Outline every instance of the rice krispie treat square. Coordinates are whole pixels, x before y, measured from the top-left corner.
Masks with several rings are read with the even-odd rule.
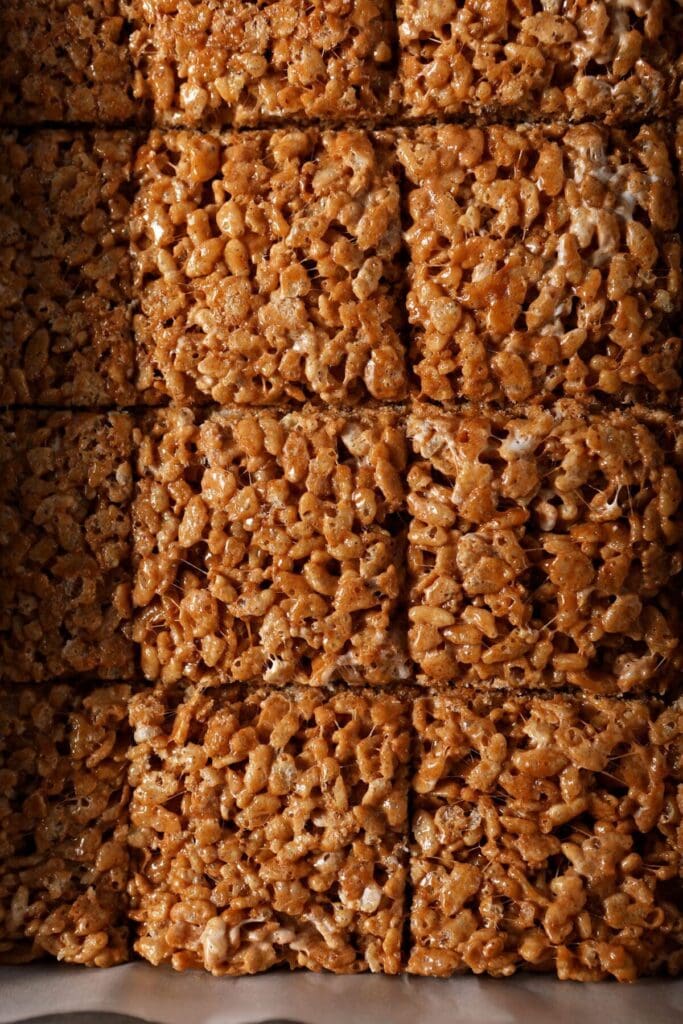
[[[519,968],[555,973],[564,980],[594,981],[609,977],[628,982],[644,974],[683,973],[683,908],[681,806],[683,790],[683,703],[665,708],[656,702],[560,696],[542,698],[474,694],[433,696],[416,701],[413,711],[417,764],[412,786],[411,873],[412,891],[410,972],[443,976],[468,970],[508,977]]]
[[[564,129],[552,126],[468,128],[460,125],[421,128],[402,135],[398,151],[409,181],[407,242],[410,250],[408,312],[414,329],[411,356],[423,396],[442,401],[455,398],[519,402],[546,395],[641,397],[664,403],[680,388],[681,337],[675,321],[682,304],[681,255],[675,182],[665,129],[654,124],[629,132],[587,124]]]
[[[261,679],[271,686],[294,682],[320,684],[340,678],[350,683],[392,684],[409,675],[403,622],[398,612],[405,548],[404,504],[405,438],[397,414],[387,410],[364,414],[218,412],[204,418],[185,409],[171,409],[146,416],[137,444],[138,482],[134,507],[134,638],[141,647],[142,667],[147,678],[168,684],[209,679],[219,682]]]
[[[2,0],[0,12],[0,123],[22,125],[50,122],[120,124],[134,117],[136,107],[132,95],[133,71],[128,49],[127,30],[120,0]]]
[[[404,107],[410,115],[421,117],[448,114],[471,114],[518,118],[522,116],[578,120],[596,118],[615,124],[656,116],[666,111],[673,87],[672,64],[678,49],[671,0],[497,0],[485,3],[478,0],[398,0],[400,75]]]
[[[575,403],[564,401],[551,410],[522,409],[512,416],[499,412],[442,413],[419,406],[408,422],[408,435],[414,454],[408,477],[410,604],[409,646],[424,683],[467,682],[517,689],[570,686],[589,693],[671,692],[680,687],[683,654],[680,594],[683,577],[683,434],[680,417],[639,409],[589,414]]]
[[[395,110],[398,90],[395,74],[395,21],[392,0],[172,0],[131,0],[133,31],[131,45],[136,72],[134,93],[151,104],[156,124],[191,126],[257,125],[285,119],[331,119],[345,122],[390,114]]]
[[[127,233],[134,138],[129,132],[77,132],[51,130],[32,133],[7,133],[1,136],[2,156],[0,163],[0,403],[81,406],[132,404],[133,348],[131,324],[127,306],[131,299]]]
[[[129,678],[133,669],[132,644],[126,633],[130,612],[130,571],[132,478],[131,465],[132,424],[129,415],[115,412],[107,415],[21,411],[0,416],[0,682],[41,681],[82,674],[105,679]]]
[[[207,402],[255,404],[297,403],[314,396],[327,403],[352,404],[372,397],[386,402],[403,398],[407,389],[396,292],[402,272],[397,259],[401,244],[400,201],[389,134],[289,129],[275,132],[221,136],[155,131],[137,156],[138,191],[131,228],[136,290],[140,305],[135,321],[139,390],[150,401],[168,394],[177,403]]]
[[[139,923],[136,951],[154,964],[169,963],[177,970],[202,967],[216,975],[254,974],[276,965],[346,973],[369,971],[396,974],[400,969],[407,853],[407,769],[410,753],[409,711],[401,698],[355,690],[336,693],[296,689],[231,694],[227,691],[192,689],[179,699],[166,692],[139,693],[129,711],[135,736],[129,779],[132,787],[130,844],[132,848],[131,919]]]
[[[91,690],[86,695],[70,684],[47,687],[0,686],[0,963],[25,962],[48,954],[64,962],[105,967],[128,959],[128,931],[126,904],[129,858],[127,843],[127,753],[129,746],[127,711],[130,688],[123,685]]]

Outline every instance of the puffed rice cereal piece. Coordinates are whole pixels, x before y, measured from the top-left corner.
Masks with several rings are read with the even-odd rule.
[[[564,129],[548,126],[468,128],[458,124],[404,131],[397,147],[409,181],[407,242],[410,250],[408,310],[413,332],[411,357],[423,397],[447,402],[454,398],[517,403],[552,394],[579,397],[646,398],[662,404],[674,399],[681,386],[681,253],[675,180],[664,127],[653,125],[626,132],[587,124]]]
[[[681,47],[676,35],[671,0],[447,0],[398,0],[400,75],[404,106],[408,114],[419,117],[448,114],[465,114],[581,120],[594,118],[617,124],[665,114],[672,90],[672,63]]]
[[[25,125],[46,122],[120,124],[134,117],[136,109],[132,94],[133,70],[128,50],[126,24],[120,0],[2,0],[0,7],[0,124]]]
[[[396,293],[401,272],[397,259],[401,244],[400,201],[389,134],[352,131],[287,130],[224,136],[155,131],[137,155],[138,191],[131,228],[139,311],[135,319],[139,391],[151,401],[168,394],[175,403],[230,402],[253,405],[299,403],[312,396],[333,404],[352,404],[372,398],[389,402],[404,398],[407,386]]]
[[[126,897],[129,868],[126,773],[129,744],[127,708],[131,688],[121,684],[84,693],[68,683],[46,687],[0,686],[0,963],[19,963],[47,955],[64,962],[106,967],[128,960],[128,931]]]
[[[129,779],[132,787],[130,840],[134,869],[130,890],[132,919],[138,923],[137,952],[152,964],[169,963],[176,969],[203,968],[214,974],[255,974],[278,964],[339,973],[376,972],[395,974],[400,970],[407,843],[407,768],[410,750],[409,712],[400,697],[357,691],[336,693],[296,689],[247,692],[192,689],[179,699],[167,691],[142,692],[133,700],[130,716],[135,738]]]
[[[262,679],[271,686],[294,682],[320,684],[340,678],[350,683],[388,684],[407,678],[409,669],[398,602],[402,590],[405,543],[404,506],[405,436],[397,414],[389,410],[359,414],[219,412],[203,417],[186,409],[170,409],[146,416],[137,434],[138,483],[134,511],[134,638],[141,647],[142,669],[148,679],[168,684],[206,679],[222,682]]]
[[[130,132],[74,132],[63,130],[50,130],[31,133],[5,133],[0,139],[0,403],[95,407],[132,404],[133,351],[132,328],[127,306],[131,299],[128,248],[129,191],[135,138]]]
[[[627,982],[645,974],[683,974],[683,702],[665,708],[656,701],[472,694],[428,697],[414,703],[413,722],[417,738],[417,762],[412,784],[411,878],[413,890],[409,972],[442,976],[467,970],[506,977],[520,969],[556,973],[561,980],[594,981],[610,977]]]
[[[388,0],[131,0],[133,31],[131,45],[136,72],[135,95],[151,103],[155,124],[194,126],[256,125],[284,119],[320,118],[347,121],[390,114],[396,108],[397,86],[393,64],[395,57],[393,4]]]
[[[408,420],[408,436],[414,452],[408,476],[410,606],[409,648],[425,683],[461,682],[504,686],[509,689],[570,687],[591,693],[673,692],[680,684],[683,662],[681,588],[683,565],[683,434],[680,417],[641,408],[589,414],[576,403],[565,401],[549,411],[534,407],[511,414],[464,409],[456,414],[418,406]]]
[[[106,415],[60,412],[17,411],[0,416],[0,673],[0,682],[48,681],[67,676],[85,675],[106,679],[130,678],[133,667],[132,643],[126,635],[130,611],[130,574],[132,474],[131,463],[132,424],[129,416],[120,412]]]

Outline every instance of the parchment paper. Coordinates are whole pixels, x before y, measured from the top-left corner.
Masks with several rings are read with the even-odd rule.
[[[545,978],[520,976],[502,981],[466,977],[442,981],[410,978],[320,976],[307,973],[276,973],[243,979],[215,978],[196,972],[180,974],[138,963],[101,971],[61,966],[27,966],[19,968],[0,968],[0,1024],[8,1024],[49,1013],[95,1011],[126,1014],[162,1024],[251,1024],[276,1019],[311,1024],[533,1024],[679,1024],[683,1021],[683,981],[649,981],[629,986],[608,983],[589,985],[562,983]]]

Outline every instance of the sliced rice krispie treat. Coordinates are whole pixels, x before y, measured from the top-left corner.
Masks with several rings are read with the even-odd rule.
[[[80,674],[106,679],[129,678],[133,667],[132,644],[125,633],[130,615],[130,504],[133,489],[130,459],[132,436],[130,417],[119,412],[107,415],[21,411],[0,416],[0,663],[0,681],[39,681]]]
[[[129,746],[127,711],[130,688],[121,684],[84,693],[70,684],[47,687],[0,687],[0,963],[21,962],[49,955],[65,962],[105,967],[128,959],[126,888],[129,875],[129,854],[127,844],[127,753]]]
[[[135,106],[132,94],[133,72],[128,50],[127,29],[120,0],[2,0],[0,7],[0,123],[24,125],[42,122],[88,122],[102,125],[122,123],[134,117]]]
[[[442,413],[418,407],[408,421],[408,435],[414,454],[408,477],[410,604],[409,648],[425,683],[459,681],[517,688],[570,686],[591,693],[668,692],[679,688],[683,663],[681,589],[683,578],[683,432],[680,418],[643,409],[588,414],[574,402],[562,402],[552,412],[533,407],[511,416],[498,412]]]
[[[395,77],[395,23],[392,0],[142,0],[130,0],[134,30],[131,43],[136,72],[135,95],[151,103],[155,123],[187,126],[258,125],[284,119],[323,119],[345,121],[385,116],[395,109],[398,89]]]
[[[397,610],[403,580],[405,439],[397,415],[390,411],[346,416],[311,412],[285,415],[248,412],[214,413],[204,419],[188,410],[174,409],[146,416],[138,441],[138,484],[134,508],[135,608],[134,639],[140,644],[143,670],[148,679],[170,683],[208,678],[220,682],[260,679],[275,686],[293,681],[320,684],[339,678],[351,683],[394,683],[408,675],[404,627]]]
[[[437,400],[468,399],[518,402],[553,393],[582,397],[605,394],[623,399],[643,395],[663,403],[680,388],[681,339],[675,325],[682,298],[680,245],[675,180],[664,129],[652,124],[631,133],[588,124],[564,129],[548,126],[468,128],[460,125],[421,128],[403,135],[398,148],[409,182],[407,239],[410,251],[408,310],[414,329],[411,357],[424,396]]]
[[[410,972],[443,976],[468,970],[507,977],[519,969],[556,973],[562,979],[592,981],[610,977],[629,982],[644,974],[683,974],[683,703],[664,708],[656,702],[594,698],[578,699],[557,695],[550,699],[481,694],[424,698],[414,703],[413,722],[417,737],[417,767],[413,781],[411,860],[412,898]]]
[[[135,319],[139,388],[150,401],[167,394],[175,401],[256,404],[296,403],[315,395],[326,403],[349,404],[373,398],[388,402],[403,398],[407,387],[396,292],[402,272],[397,260],[401,244],[400,199],[389,135],[350,130],[335,132],[289,129],[276,132],[221,136],[182,132],[154,132],[137,157],[138,192],[131,229],[139,312]]]
[[[673,87],[672,63],[681,43],[676,40],[672,0],[493,0],[398,0],[400,75],[404,106],[409,115],[468,114],[580,120],[596,118],[617,124],[665,113]]]
[[[130,132],[88,133],[50,130],[30,134],[6,133],[0,139],[0,403],[81,406],[130,404],[132,393],[132,331],[127,305],[131,297],[127,235],[130,185],[134,140]]]
[[[239,693],[211,689],[189,691],[180,699],[159,692],[138,694],[130,709],[135,741],[131,754],[131,844],[134,870],[130,890],[132,920],[139,922],[136,951],[154,964],[169,963],[177,970],[202,967],[214,974],[254,974],[277,964],[343,973],[369,971],[396,974],[400,970],[407,843],[407,768],[410,752],[409,712],[401,698],[359,691],[335,693],[296,689]]]

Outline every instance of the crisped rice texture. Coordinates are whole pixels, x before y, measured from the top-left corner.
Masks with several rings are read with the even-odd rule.
[[[132,330],[126,306],[131,294],[127,246],[128,192],[132,166],[133,136],[126,132],[73,133],[62,129],[27,133],[5,133],[0,139],[0,403],[81,406],[132,404]]]
[[[188,410],[175,409],[147,415],[139,440],[138,463],[139,481],[134,509],[135,601],[134,639],[141,645],[142,668],[147,678],[170,683],[208,678],[218,681],[262,679],[272,686],[294,681],[321,684],[340,677],[351,683],[393,683],[409,674],[396,612],[403,579],[405,536],[400,513],[404,506],[405,439],[396,415],[390,411],[348,416],[310,412],[287,414],[240,412],[212,414],[203,420]]]
[[[594,981],[609,977],[628,982],[644,974],[683,974],[683,827],[683,703],[664,708],[655,702],[557,696],[550,699],[480,695],[417,700],[412,718],[418,736],[412,819],[411,870],[412,892],[410,972],[443,976],[468,970],[507,977],[519,969],[556,973],[562,980]]]
[[[395,27],[391,0],[162,0],[131,0],[134,31],[131,42],[136,72],[135,95],[151,102],[156,123],[189,126],[255,125],[280,119],[322,118],[346,121],[389,114],[395,107],[397,87],[393,68]]]
[[[683,0],[673,0],[674,10],[674,24],[673,33],[676,43],[674,73],[674,110],[683,111]]]
[[[288,130],[227,136],[155,131],[137,155],[138,190],[131,232],[140,310],[135,319],[140,392],[150,401],[167,394],[177,403],[211,401],[257,405],[296,402],[315,396],[332,404],[351,404],[371,397],[388,402],[403,398],[407,387],[395,291],[401,272],[397,259],[401,241],[399,194],[388,134],[351,131]]]
[[[141,693],[130,709],[136,741],[131,753],[131,843],[135,870],[130,888],[132,920],[140,922],[136,950],[154,964],[169,962],[177,969],[203,967],[215,974],[254,974],[277,964],[348,974],[368,970],[395,974],[400,970],[407,839],[407,764],[409,757],[409,714],[400,698],[347,691],[335,694],[311,690],[251,691],[242,696],[212,689],[188,691],[180,702],[161,693]]]
[[[122,123],[134,117],[135,107],[132,96],[133,74],[120,0],[3,0],[0,9],[0,123],[24,125],[42,122],[88,122],[102,125]]]
[[[86,696],[69,684],[46,687],[0,687],[0,963],[22,962],[49,954],[64,962],[105,967],[127,960],[126,884],[130,872],[127,843],[127,754],[129,742],[126,710],[131,688],[121,685],[91,690]]]
[[[81,673],[108,679],[126,678],[132,673],[132,645],[123,632],[129,617],[130,501],[132,497],[131,450],[132,430],[129,416],[119,413],[106,415],[20,411],[0,417],[0,681],[43,681]]]
[[[616,124],[665,113],[673,86],[672,64],[677,49],[671,0],[449,0],[398,0],[401,84],[405,109],[414,116],[470,113],[517,118],[523,116],[578,120],[596,118]]]
[[[408,311],[413,328],[412,357],[423,396],[442,401],[454,398],[517,402],[552,394],[582,397],[609,395],[623,400],[643,397],[664,403],[680,389],[681,258],[675,181],[664,128],[652,124],[630,132],[589,125],[562,128],[545,126],[471,128],[451,124],[405,132],[397,147],[409,181],[407,240],[411,254]]]
[[[484,683],[512,688],[571,686],[592,693],[671,692],[680,687],[683,656],[680,604],[683,563],[683,519],[682,514],[683,434],[679,417],[642,408],[589,415],[575,403],[563,402],[552,411],[520,409],[515,416],[464,410],[456,415],[417,407],[408,423],[408,435],[415,455],[409,474],[410,650],[424,681]]]

